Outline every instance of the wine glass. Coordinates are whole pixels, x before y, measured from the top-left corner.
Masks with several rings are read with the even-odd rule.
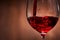
[[[36,30],[41,34],[42,38],[45,38],[46,33],[50,31],[57,23],[59,15],[59,5],[57,0],[27,0],[26,14],[27,18],[28,21],[32,28]]]

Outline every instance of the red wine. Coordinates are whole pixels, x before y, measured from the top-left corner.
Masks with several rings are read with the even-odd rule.
[[[45,34],[46,33],[53,28],[56,24],[58,20],[58,18],[56,17],[51,16],[39,17],[35,16],[33,17],[29,17],[28,20],[31,26],[39,32],[43,34],[40,35],[44,36]]]
[[[37,4],[37,0],[34,0],[33,7],[33,16],[37,15],[36,14]]]

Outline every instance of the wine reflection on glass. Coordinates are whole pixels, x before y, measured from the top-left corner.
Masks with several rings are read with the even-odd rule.
[[[36,30],[41,34],[42,38],[45,38],[46,33],[50,31],[57,23],[59,15],[59,5],[57,0],[27,0],[26,14],[27,18],[28,21],[32,28]]]

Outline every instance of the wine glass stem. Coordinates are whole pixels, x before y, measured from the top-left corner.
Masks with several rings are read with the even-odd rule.
[[[41,36],[42,38],[42,40],[46,39],[45,38],[45,36]]]

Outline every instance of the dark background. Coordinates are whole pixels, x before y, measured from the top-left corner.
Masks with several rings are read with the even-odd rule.
[[[40,33],[39,33],[32,28],[30,26],[27,21],[26,16],[26,0],[0,0],[0,40],[41,40],[41,38]],[[59,32],[60,28],[60,18],[57,24],[54,28],[55,29],[53,29],[48,33],[46,38],[48,38],[45,40],[59,40],[60,38],[60,30]],[[59,0],[59,2],[60,4],[60,0]]]

